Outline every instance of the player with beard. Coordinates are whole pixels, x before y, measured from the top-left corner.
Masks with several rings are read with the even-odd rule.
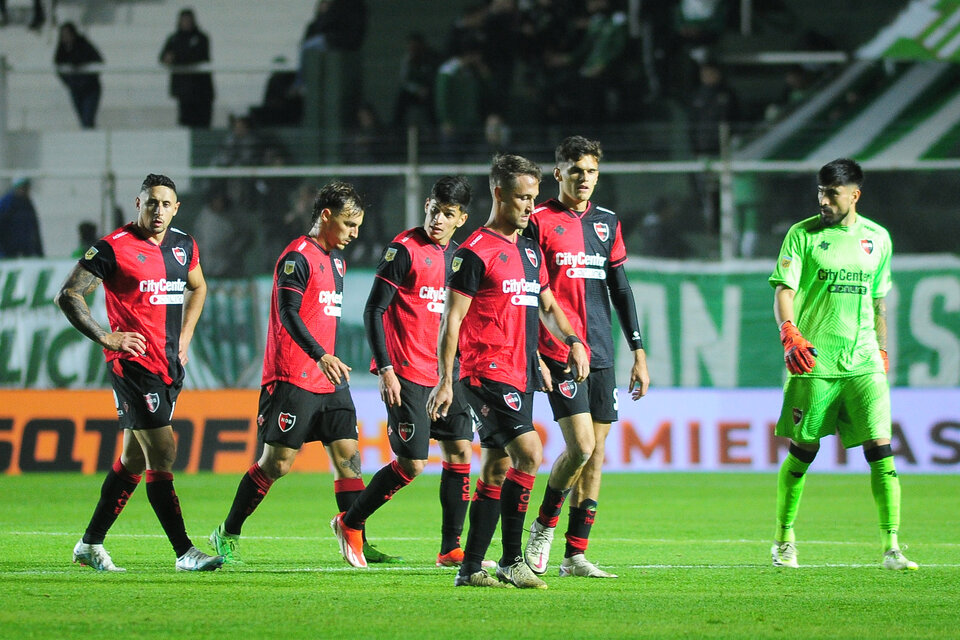
[[[792,442],[778,474],[775,541],[771,549],[773,566],[798,568],[794,525],[808,469],[818,452],[820,438],[838,433],[844,448],[860,446],[870,467],[872,493],[878,509],[883,554],[882,567],[892,570],[916,570],[918,565],[904,556],[897,540],[900,521],[900,487],[891,445],[891,418],[885,296],[891,288],[892,243],[886,229],[857,212],[864,172],[854,160],[842,158],[824,165],[817,174],[819,214],[796,223],[788,231],[769,282],[775,289],[774,315],[779,327],[789,376],[785,382],[782,410],[774,432]]]
[[[174,488],[172,471],[177,449],[171,422],[184,377],[188,349],[205,300],[206,289],[195,239],[170,225],[180,206],[174,182],[166,175],[148,174],[135,201],[138,219],[116,230],[89,247],[54,299],[71,323],[84,335],[103,346],[110,373],[123,439],[123,451],[102,484],[100,498],[82,539],[74,546],[73,561],[100,571],[125,571],[114,564],[102,542],[145,473],[148,499],[175,551],[177,571],[206,571],[218,569],[225,560],[220,556],[209,556],[195,547],[186,533],[180,503]],[[85,299],[102,283],[104,287],[110,331],[102,328],[92,315]]]
[[[555,529],[565,500],[570,496],[565,552],[559,572],[561,577],[577,576],[603,578],[616,578],[587,560],[585,553],[597,510],[606,439],[612,423],[618,419],[618,400],[614,369],[614,349],[610,308],[611,299],[633,356],[629,387],[633,401],[645,395],[650,382],[633,294],[625,272],[626,253],[619,220],[614,212],[596,205],[590,200],[598,181],[602,149],[599,142],[571,135],[556,147],[554,177],[559,184],[559,196],[536,207],[525,234],[537,241],[544,255],[554,296],[578,335],[584,336],[590,359],[590,376],[580,385],[564,370],[569,348],[541,326],[539,348],[552,388],[548,398],[564,438],[565,450],[553,464],[538,515],[531,525],[524,556],[533,571],[540,576],[546,571]]]
[[[543,386],[536,351],[539,320],[570,348],[568,366],[579,383],[589,375],[589,361],[584,346],[559,307],[551,291],[542,253],[535,242],[519,234],[528,225],[539,190],[540,167],[517,155],[499,155],[494,159],[489,182],[493,202],[489,220],[462,244],[454,257],[440,329],[438,351],[440,380],[428,398],[428,410],[433,420],[447,414],[454,400],[454,363],[460,346],[460,378],[464,383],[464,394],[482,445],[481,470],[469,511],[470,525],[463,560],[454,586],[546,588],[546,584],[532,573],[522,557],[522,536],[529,495],[542,458],[542,444],[532,422],[533,391]],[[482,561],[500,520],[503,549],[494,580],[482,567]]]

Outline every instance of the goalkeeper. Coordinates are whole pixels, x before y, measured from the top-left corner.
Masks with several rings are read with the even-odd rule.
[[[883,549],[882,567],[893,570],[916,570],[918,565],[904,557],[898,542],[900,511],[900,487],[891,447],[891,417],[888,372],[885,296],[891,287],[890,265],[892,246],[887,230],[857,213],[856,206],[860,198],[864,172],[854,160],[838,159],[823,166],[818,173],[819,215],[798,222],[787,232],[770,283],[775,289],[774,313],[780,332],[788,375],[776,435],[790,438],[789,452],[778,473],[775,543],[771,551],[774,566],[798,567],[794,525],[808,468],[816,456],[820,438],[838,433],[845,448],[861,445],[870,468],[872,493],[878,509]]]

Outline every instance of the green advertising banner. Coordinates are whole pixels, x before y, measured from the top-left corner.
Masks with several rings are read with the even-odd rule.
[[[751,261],[725,264],[633,259],[627,263],[645,341],[652,383],[655,387],[710,388],[779,387],[785,374],[773,312],[773,291],[767,282],[773,261]],[[15,260],[0,262],[0,389],[108,388],[101,348],[79,335],[51,302],[74,261]],[[893,386],[920,388],[960,387],[960,259],[954,256],[894,257],[894,288],[888,297],[888,342]],[[186,382],[190,388],[258,388],[272,281],[266,277],[241,280],[208,281],[209,293],[192,347]],[[353,368],[352,387],[375,387],[377,378],[366,373],[370,357],[362,326],[362,311],[374,276],[371,270],[351,270],[346,273],[338,355]],[[632,361],[620,331],[616,329],[618,381],[625,385]],[[106,325],[102,289],[89,302],[97,320]]]

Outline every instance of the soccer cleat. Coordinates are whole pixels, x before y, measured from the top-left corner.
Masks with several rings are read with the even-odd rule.
[[[462,564],[464,557],[464,553],[462,548],[458,547],[445,554],[437,554],[436,567],[457,567]]]
[[[884,553],[884,557],[882,565],[884,569],[893,570],[918,570],[918,564],[906,558],[900,549],[892,549]]]
[[[454,586],[458,587],[462,586],[504,588],[508,588],[513,585],[501,582],[489,575],[486,571],[482,569],[468,576],[464,576],[459,573],[455,576]]]
[[[362,549],[364,557],[368,563],[400,564],[405,562],[401,556],[391,556],[381,551],[368,542],[364,540]]]
[[[549,556],[554,536],[555,527],[548,527],[543,525],[535,519],[529,529],[529,535],[524,552],[524,559],[534,573],[541,576],[546,572],[549,560]]]
[[[774,567],[781,567],[798,568],[796,543],[792,542],[782,542],[780,543],[775,543],[771,548],[772,563]]]
[[[225,560],[222,555],[211,556],[201,551],[192,545],[189,550],[179,557],[177,559],[175,566],[177,571],[213,571],[221,567]]]
[[[102,544],[90,544],[84,543],[81,539],[75,546],[73,552],[73,562],[81,564],[83,566],[88,566],[98,571],[119,572],[123,572],[127,569],[116,566]]]
[[[547,585],[544,581],[537,577],[524,560],[518,556],[512,565],[506,566],[498,565],[496,572],[497,579],[503,582],[509,583],[519,588],[527,588],[546,589]]]
[[[209,536],[209,543],[216,553],[224,557],[224,564],[243,564],[239,550],[239,535],[229,534],[224,530],[224,525],[220,524]]]
[[[347,563],[354,567],[361,568],[367,568],[367,562],[364,556],[363,550],[364,546],[362,538],[362,530],[349,528],[343,524],[342,519],[344,512],[341,512],[329,523],[338,541],[341,555]]]
[[[576,554],[576,555],[564,558],[559,569],[559,577],[565,577],[617,578],[618,576],[602,570],[586,559],[583,554]]]

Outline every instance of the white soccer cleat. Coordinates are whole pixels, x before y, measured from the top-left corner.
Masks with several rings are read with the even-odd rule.
[[[547,527],[541,524],[535,518],[529,529],[529,536],[524,551],[524,559],[534,573],[541,576],[546,572],[549,561],[549,556],[554,536],[555,527]]]
[[[884,553],[884,557],[882,565],[884,569],[891,570],[918,570],[918,564],[906,558],[900,549],[892,549]]]
[[[781,543],[775,543],[771,548],[772,563],[774,567],[781,567],[798,568],[797,551],[795,542],[783,542]]]
[[[75,546],[73,552],[73,562],[81,564],[83,566],[88,566],[98,571],[119,572],[123,572],[127,569],[116,566],[102,544],[86,544],[81,539]]]
[[[525,561],[521,558],[517,557],[512,565],[506,566],[498,566],[496,572],[497,579],[502,582],[511,584],[518,588],[527,588],[546,589],[547,585],[544,581],[537,577]]]
[[[559,577],[580,577],[603,578],[617,578],[617,575],[602,570],[586,559],[583,554],[577,554],[571,557],[565,557],[559,569]]]
[[[175,566],[177,571],[212,571],[221,567],[225,560],[223,556],[211,556],[201,551],[192,545],[189,550],[177,558]]]
[[[455,578],[454,586],[458,587],[463,586],[503,588],[511,587],[511,584],[501,582],[491,576],[484,570],[480,570],[468,576],[465,576],[458,573]]]

